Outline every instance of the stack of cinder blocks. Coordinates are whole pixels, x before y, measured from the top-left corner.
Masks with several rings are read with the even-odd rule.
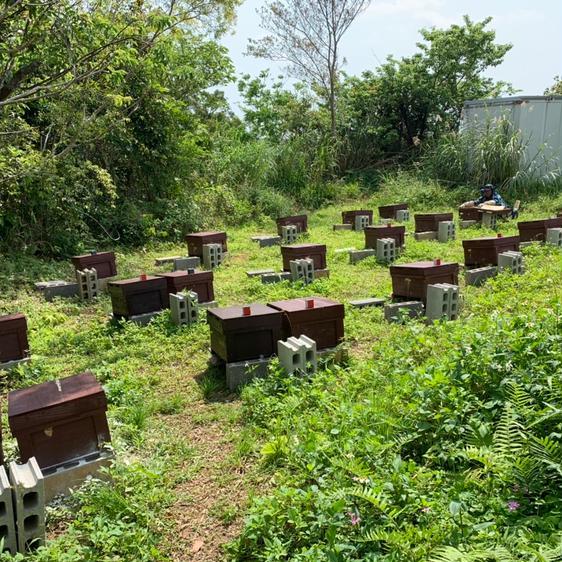
[[[209,270],[215,269],[222,263],[223,259],[223,248],[222,244],[218,243],[214,243],[212,244],[205,244],[202,246],[203,254],[203,263],[205,268]]]
[[[296,260],[291,260],[290,262],[291,280],[296,281],[302,280],[305,285],[312,283],[314,280],[314,261],[311,259],[300,259]]]
[[[3,541],[3,548],[14,555],[18,552],[23,554],[32,549],[42,545],[45,541],[45,492],[43,475],[34,456],[21,466],[14,462],[9,463],[9,479],[4,467],[0,467],[0,537]]]
[[[184,325],[190,325],[198,321],[199,313],[198,294],[192,291],[186,293],[170,294],[170,301],[171,317],[174,324],[179,326]]]
[[[394,238],[383,238],[381,239],[377,239],[377,243],[376,252],[377,260],[383,262],[388,263],[393,262],[396,258],[396,242]]]
[[[298,234],[298,230],[296,225],[287,225],[281,227],[281,238],[283,244],[291,244],[297,241]]]
[[[297,372],[308,374],[316,373],[317,367],[317,350],[316,341],[302,334],[299,338],[294,337],[290,337],[285,341],[278,341],[278,355],[280,363],[287,373],[291,374]]]
[[[98,297],[99,293],[99,289],[98,278],[96,269],[92,268],[93,269],[76,270],[76,278],[78,285],[80,297],[83,300],[91,300]]]
[[[459,290],[458,286],[446,283],[428,285],[427,290],[426,316],[429,321],[439,320],[444,318],[448,320],[456,320],[458,316],[458,302]]]
[[[358,231],[362,231],[367,227],[370,225],[370,217],[367,215],[356,215],[355,218],[355,230]]]
[[[558,247],[562,247],[562,228],[551,228],[547,230],[546,239],[547,244],[550,244]]]
[[[438,223],[438,241],[442,243],[448,242],[450,240],[454,240],[456,234],[455,223],[452,221],[442,221]]]
[[[514,251],[509,251],[498,254],[498,269],[501,273],[501,271],[509,270],[514,274],[523,274],[523,253]]]

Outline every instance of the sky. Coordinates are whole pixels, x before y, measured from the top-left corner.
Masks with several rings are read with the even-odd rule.
[[[342,54],[346,61],[343,70],[349,74],[359,74],[365,70],[373,70],[390,55],[397,57],[408,56],[416,51],[416,43],[420,38],[418,30],[423,27],[447,27],[454,23],[461,23],[464,13],[478,21],[488,16],[494,17],[490,27],[497,31],[497,42],[514,44],[501,66],[489,70],[488,75],[496,79],[509,82],[524,95],[542,95],[545,89],[553,83],[554,76],[562,74],[562,0],[456,0],[373,0],[369,8],[359,16],[343,39]],[[262,69],[270,69],[273,76],[285,75],[284,65],[244,55],[249,38],[259,38],[264,35],[257,10],[265,4],[265,0],[246,0],[238,9],[237,22],[234,31],[221,40],[228,48],[238,74],[247,73],[256,76]],[[239,98],[235,84],[226,87],[226,95],[236,108]]]

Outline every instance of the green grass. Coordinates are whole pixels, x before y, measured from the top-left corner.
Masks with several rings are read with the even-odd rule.
[[[329,368],[306,382],[274,371],[269,379],[248,386],[241,398],[229,395],[217,370],[208,366],[209,328],[203,323],[190,328],[174,328],[167,312],[146,327],[108,322],[111,306],[107,295],[88,305],[72,299],[45,303],[32,289],[33,281],[72,277],[70,264],[23,257],[2,257],[0,312],[24,312],[28,318],[32,363],[2,377],[3,392],[89,369],[102,381],[108,395],[110,424],[117,460],[111,472],[113,484],[93,483],[49,515],[49,544],[27,559],[39,561],[170,560],[172,550],[189,551],[192,537],[177,534],[176,507],[186,493],[191,498],[204,472],[213,469],[214,503],[200,506],[215,529],[210,541],[233,538],[226,555],[238,560],[427,560],[441,546],[489,548],[519,540],[518,549],[554,542],[559,519],[551,497],[533,489],[539,503],[513,513],[504,510],[514,484],[513,459],[482,449],[496,432],[517,387],[531,396],[534,402],[517,419],[528,446],[531,432],[558,442],[557,418],[540,423],[550,394],[560,378],[560,288],[562,257],[553,249],[534,247],[526,251],[527,272],[523,277],[502,276],[479,289],[462,286],[463,305],[459,322],[426,327],[416,322],[402,326],[384,324],[381,309],[354,310],[346,306],[346,340],[350,353],[349,366]],[[330,276],[307,287],[288,282],[268,286],[246,276],[246,270],[281,267],[279,248],[258,249],[249,236],[274,231],[249,225],[228,229],[230,258],[215,274],[215,293],[220,304],[262,302],[314,294],[345,302],[362,297],[390,295],[391,285],[387,267],[369,259],[354,266],[336,248],[363,247],[362,233],[332,231],[331,225],[340,222],[340,210],[403,199],[413,201],[414,210],[452,210],[466,194],[462,191],[451,192],[401,176],[389,179],[375,199],[321,209],[310,216],[308,240],[327,244]],[[120,278],[156,271],[155,257],[185,253],[183,246],[157,245],[136,251],[116,248]],[[462,262],[461,243],[416,242],[410,235],[401,262],[437,258]],[[548,215],[562,205],[561,201],[537,200],[523,209],[521,220]],[[465,458],[473,435],[481,435],[480,460]],[[16,444],[4,430],[4,449],[9,459],[17,456]],[[459,239],[482,236],[481,228],[458,231]],[[500,228],[505,235],[517,232],[515,223],[507,222]],[[248,518],[241,532],[236,526],[244,515]],[[544,483],[544,466],[535,483]],[[542,525],[547,508],[553,515]],[[220,549],[207,556],[221,559]],[[2,427],[8,428],[5,407]],[[351,513],[361,520],[351,525]],[[551,482],[558,487],[554,468]],[[228,500],[234,489],[239,497]]]

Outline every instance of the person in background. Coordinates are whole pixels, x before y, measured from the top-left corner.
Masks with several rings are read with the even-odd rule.
[[[508,208],[508,206],[506,202],[496,190],[492,184],[486,184],[480,191],[481,195],[478,199],[465,202],[460,206],[464,208],[485,205],[492,205],[501,207]]]

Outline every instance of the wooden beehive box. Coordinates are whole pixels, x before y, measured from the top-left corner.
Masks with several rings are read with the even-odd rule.
[[[332,348],[336,346],[344,339],[344,304],[321,297],[311,297],[309,298],[299,298],[269,303],[269,305],[283,313],[283,339],[293,336],[298,337],[302,335],[306,335],[315,341],[318,349]],[[314,308],[308,308],[307,303],[311,299]]]
[[[396,225],[392,225],[371,226],[367,227],[364,231],[365,235],[365,248],[376,249],[377,247],[377,239],[392,238],[395,240],[397,248],[405,246],[405,226]]]
[[[211,344],[212,351],[227,363],[270,357],[276,353],[277,341],[281,339],[282,331],[282,313],[274,308],[258,303],[249,304],[250,315],[244,315],[244,307],[238,306],[211,309],[207,309],[207,320],[210,328]]]
[[[189,273],[188,271],[176,271],[157,275],[166,279],[168,294],[176,294],[185,290],[197,292],[199,303],[206,303],[214,300],[213,271],[201,271]]]
[[[111,297],[113,313],[116,318],[128,318],[134,316],[158,311],[169,307],[169,298],[166,279],[158,276],[145,276],[144,280],[142,277],[131,279],[115,281],[108,284],[108,289]]]
[[[188,247],[188,255],[190,256],[203,258],[203,246],[209,244],[222,244],[223,252],[227,252],[227,234],[223,231],[211,231],[207,232],[192,233],[186,236],[186,240]]]
[[[407,203],[400,203],[402,204],[397,204],[381,206],[378,207],[379,215],[380,219],[396,219],[396,214],[398,210],[406,210],[409,208]]]
[[[72,257],[71,260],[75,270],[81,270],[94,268],[96,270],[98,278],[101,279],[111,277],[117,275],[115,252],[92,252],[88,254]]]
[[[431,284],[442,283],[446,283],[458,285],[458,279],[459,265],[456,263],[442,263],[438,265],[433,261],[423,261],[417,262],[390,266],[390,273],[392,278],[393,294],[393,298],[412,299],[426,301],[427,290],[427,286]]]
[[[431,213],[427,214],[414,214],[415,224],[415,232],[418,233],[419,232],[438,231],[438,226],[439,222],[448,221],[453,221],[453,213]]]
[[[104,444],[110,442],[110,435],[106,415],[107,405],[105,393],[93,374],[87,372],[66,378],[39,384],[20,390],[13,391],[8,394],[8,417],[11,430],[18,443],[22,463],[28,461],[33,455],[42,469],[57,467],[75,459],[100,453]]]
[[[292,225],[296,226],[299,233],[307,232],[307,228],[308,222],[307,215],[297,215],[293,216],[281,217],[276,219],[277,229],[278,234],[281,235],[282,233],[282,227]]]
[[[19,313],[0,317],[0,364],[22,359],[28,356],[29,347],[27,333],[27,326],[26,317]]]
[[[369,216],[369,224],[373,223],[373,210],[351,210],[349,211],[342,211],[342,224],[351,224],[355,229],[355,217],[360,216]]]
[[[491,237],[479,238],[468,240],[463,240],[463,246],[466,266],[471,267],[496,266],[498,262],[498,254],[507,251],[519,251],[519,244],[520,240],[518,236],[500,237]]]
[[[326,245],[318,244],[302,244],[298,245],[281,246],[281,251],[283,262],[283,267],[284,271],[290,271],[290,261],[309,258],[313,260],[315,270],[326,269]]]
[[[558,217],[556,218],[551,218],[538,220],[518,222],[518,226],[520,239],[521,242],[525,242],[536,241],[545,242],[546,238],[547,230],[553,228],[562,228],[562,217]]]

